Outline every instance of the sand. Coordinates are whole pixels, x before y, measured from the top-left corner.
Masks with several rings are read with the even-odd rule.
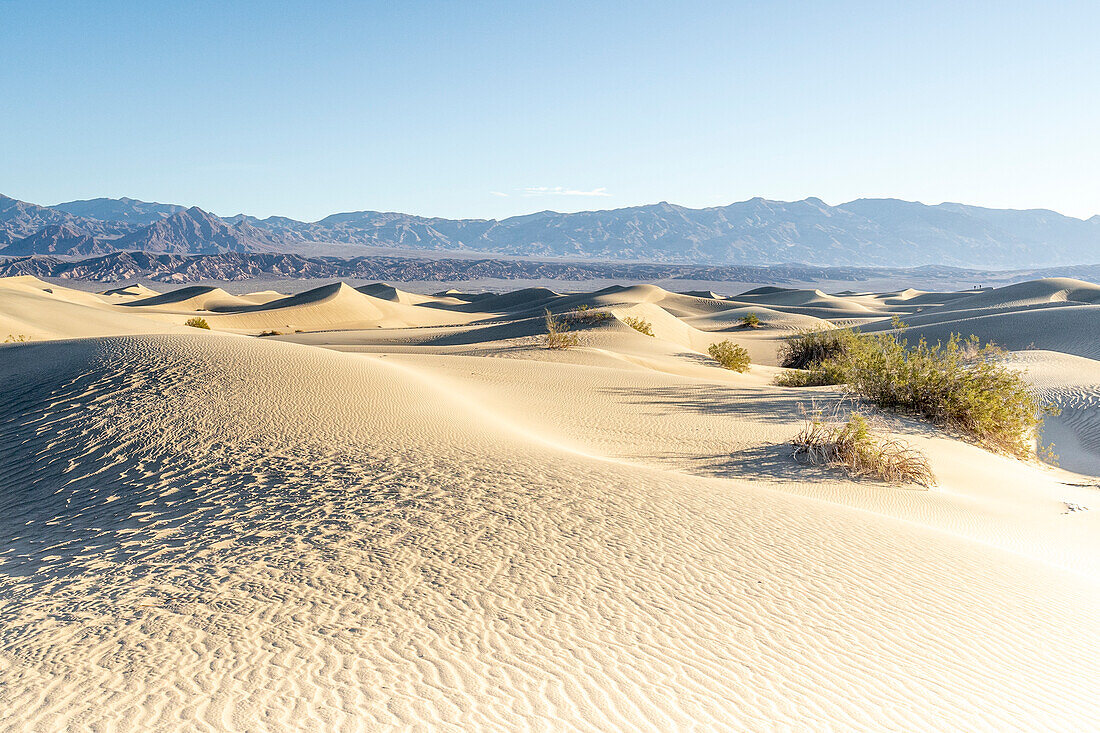
[[[1086,352],[1098,339],[1062,328],[1087,328],[1092,285],[1042,280],[1004,293],[827,293],[776,289],[728,299],[670,293],[650,285],[561,294],[540,289],[487,297],[463,293],[410,297],[394,287],[330,285],[295,296],[200,291],[80,293],[20,277],[0,281],[0,328],[30,341],[0,346],[0,727],[5,730],[1089,730],[1100,716],[1093,673],[1100,658],[1100,418],[1100,363]],[[840,399],[835,389],[796,390],[773,387],[775,350],[792,329],[857,321],[884,328],[894,314],[931,333],[961,322],[1008,346],[1027,318],[1043,318],[1035,347],[1010,354],[1044,397],[1064,406],[1043,437],[1057,441],[1062,467],[999,457],[910,420],[888,418],[889,429],[925,450],[940,480],[934,489],[888,486],[794,463],[788,444],[808,407]],[[564,352],[542,349],[543,314],[585,305],[611,315],[574,329],[580,345]],[[748,347],[756,363],[746,375],[721,370],[705,354],[706,346],[725,338]],[[650,321],[655,338],[626,326],[628,316]],[[759,330],[738,325],[748,308],[765,322]],[[180,325],[194,315],[207,319],[211,332]]]

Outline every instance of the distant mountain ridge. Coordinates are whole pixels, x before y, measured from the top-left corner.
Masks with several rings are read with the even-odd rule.
[[[857,283],[871,279],[902,279],[925,287],[937,283],[1008,283],[1053,276],[1067,276],[1094,281],[1100,280],[1100,265],[1006,270],[968,269],[940,266],[909,268],[877,267],[824,267],[794,264],[778,265],[712,265],[555,261],[523,259],[369,256],[349,258],[313,257],[284,253],[229,253],[198,255],[160,254],[141,252],[113,252],[106,255],[77,259],[40,255],[0,260],[0,277],[30,275],[41,278],[109,282],[141,280],[170,283],[264,279],[352,279],[396,282],[425,281],[446,282],[500,280],[561,281],[674,281],[802,283],[828,281]]]
[[[442,252],[466,251],[513,256],[712,265],[765,265],[794,262],[817,266],[912,266],[933,265],[1006,268],[1090,263],[1100,260],[1100,215],[1084,221],[1046,210],[1001,210],[950,203],[932,206],[893,199],[860,199],[832,207],[816,197],[788,203],[757,198],[720,207],[695,209],[664,203],[610,210],[569,213],[546,211],[504,219],[448,219],[371,211],[336,213],[313,223],[275,216],[264,219],[242,215],[222,219],[200,209],[126,199],[94,199],[44,207],[0,196],[0,257],[31,254],[78,255],[114,251],[190,254],[294,251],[306,244],[348,244]],[[50,227],[68,227],[62,232],[42,231]]]
[[[248,252],[269,251],[277,246],[277,241],[267,233],[254,227],[245,221],[229,223],[195,206],[174,213],[146,227],[126,235],[114,242],[114,248],[118,250],[184,254],[203,254],[225,252]]]
[[[150,203],[124,197],[119,199],[101,198],[68,202],[50,207],[79,217],[107,222],[123,222],[139,226],[147,226],[184,210],[188,207],[172,204]]]

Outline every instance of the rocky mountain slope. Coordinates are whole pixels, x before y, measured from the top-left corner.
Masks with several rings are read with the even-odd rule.
[[[147,227],[122,237],[113,243],[116,249],[160,253],[200,253],[269,251],[278,247],[278,242],[267,233],[256,228],[246,222],[229,223],[195,206],[173,214]]]
[[[77,216],[107,222],[120,222],[140,226],[147,226],[188,208],[180,205],[145,202],[124,197],[119,199],[101,198],[68,202],[56,205],[52,208]]]
[[[353,279],[401,282],[449,282],[494,280],[565,281],[579,282],[592,280],[804,283],[821,281],[862,283],[874,279],[901,279],[931,287],[934,283],[954,287],[959,283],[1005,283],[1058,274],[1100,281],[1100,265],[994,271],[935,266],[911,268],[786,265],[700,265],[553,261],[518,259],[423,258],[380,256],[345,258],[304,256],[284,253],[227,253],[203,255],[158,254],[142,252],[113,252],[106,255],[81,259],[39,255],[0,260],[0,277],[27,275],[43,278],[113,282],[140,280],[174,283],[260,279]]]
[[[5,256],[17,256],[41,254],[84,255],[104,254],[113,250],[108,240],[99,240],[85,230],[71,223],[67,223],[47,225],[30,235],[12,243],[2,251]]]
[[[47,226],[67,224],[91,235],[100,249],[188,254],[290,251],[307,244],[350,244],[441,252],[468,251],[520,256],[716,265],[796,262],[821,266],[919,266],[924,264],[1003,268],[1096,262],[1100,235],[1100,215],[1083,221],[1046,210],[999,210],[949,203],[933,206],[890,199],[861,199],[833,207],[814,197],[791,203],[756,198],[722,207],[692,209],[665,203],[603,211],[564,213],[546,211],[499,220],[455,220],[370,211],[335,214],[315,222],[301,222],[284,217],[257,218],[243,215],[222,219],[199,209],[121,199],[99,199],[45,207],[0,197],[0,250],[0,256],[29,253],[30,243],[12,249],[12,245]],[[80,250],[37,249],[33,252],[74,255],[90,252],[86,241]]]

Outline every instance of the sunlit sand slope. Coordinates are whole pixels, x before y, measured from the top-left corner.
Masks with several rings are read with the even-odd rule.
[[[1092,580],[937,530],[758,486],[749,480],[705,478],[586,455],[527,423],[462,394],[446,376],[393,363],[393,359],[212,334],[98,339],[0,347],[0,725],[9,730],[114,729],[424,729],[1087,730],[1100,716],[1095,687],[1100,599]]]

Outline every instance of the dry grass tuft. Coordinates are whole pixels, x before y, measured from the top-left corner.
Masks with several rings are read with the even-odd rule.
[[[652,330],[652,324],[649,322],[641,318],[629,317],[624,317],[623,322],[639,332],[653,338],[655,335]]]
[[[613,314],[607,311],[593,309],[587,304],[582,304],[574,310],[566,313],[561,316],[561,321],[568,324],[575,325],[594,325],[614,318]]]
[[[854,476],[870,477],[893,484],[917,484],[927,487],[935,486],[936,479],[927,459],[919,450],[900,440],[882,437],[875,432],[866,416],[853,412],[845,423],[835,418],[825,418],[819,413],[808,417],[806,424],[792,442],[795,448],[793,457],[804,460],[813,465],[824,465],[844,469]]]
[[[554,316],[547,308],[545,314],[545,320],[547,332],[546,345],[546,349],[568,349],[578,344],[578,340],[575,334],[568,333],[569,325],[563,320]]]
[[[205,319],[200,317],[193,317],[184,322],[186,326],[202,329],[210,330],[210,327]]]

